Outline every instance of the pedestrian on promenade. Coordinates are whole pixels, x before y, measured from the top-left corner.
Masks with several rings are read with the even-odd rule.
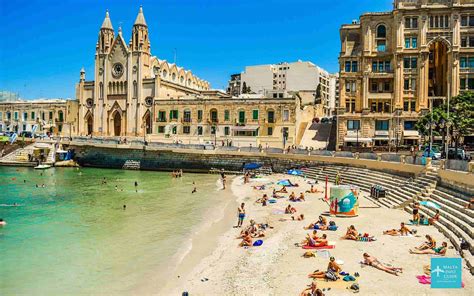
[[[245,217],[245,203],[241,203],[240,207],[238,207],[238,222],[237,227],[241,227],[243,223],[243,221]]]

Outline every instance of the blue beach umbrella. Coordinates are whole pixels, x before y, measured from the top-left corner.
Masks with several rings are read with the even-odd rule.
[[[261,164],[253,163],[249,163],[244,165],[244,169],[248,170],[252,170],[260,168],[262,166]]]

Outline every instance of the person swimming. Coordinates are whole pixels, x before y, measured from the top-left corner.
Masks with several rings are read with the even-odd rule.
[[[194,187],[191,193],[193,194],[197,192],[197,188],[195,187]]]
[[[5,226],[7,224],[5,220],[4,222],[4,220],[0,218],[0,226]]]

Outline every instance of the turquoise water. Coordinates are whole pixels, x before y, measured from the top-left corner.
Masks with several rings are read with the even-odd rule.
[[[220,201],[217,186],[217,176],[192,174],[186,174],[180,179],[172,179],[169,173],[96,169],[51,168],[42,172],[27,168],[0,167],[0,215],[8,224],[0,229],[0,295],[25,294],[43,295],[86,294],[129,294],[153,278],[148,275],[167,268],[178,249],[187,243],[196,226],[203,222],[210,204],[218,205]],[[198,193],[190,194],[195,180]],[[46,188],[35,188],[36,184],[45,184]],[[134,181],[138,182],[138,193],[134,187]],[[101,184],[104,176],[108,184]],[[15,203],[20,205],[15,207],[7,206]]]

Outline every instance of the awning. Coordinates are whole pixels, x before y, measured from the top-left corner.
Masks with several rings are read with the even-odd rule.
[[[235,126],[231,129],[233,129],[233,131],[254,131],[258,130],[259,127],[257,126]]]
[[[419,133],[418,131],[410,130],[407,130],[403,131],[403,138],[406,139],[419,139]]]
[[[389,140],[389,136],[387,135],[375,135],[374,140]]]
[[[373,141],[373,139],[372,138],[368,138],[360,137],[359,138],[355,137],[345,137],[344,140],[344,142],[359,142],[363,143],[361,142],[369,143]]]

